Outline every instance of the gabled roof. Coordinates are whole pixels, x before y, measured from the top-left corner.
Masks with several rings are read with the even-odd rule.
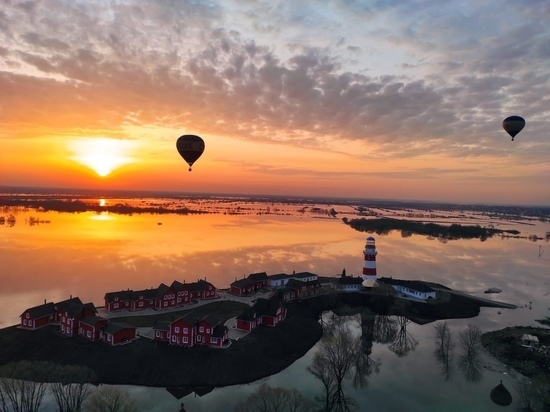
[[[306,283],[300,280],[299,280],[292,278],[285,284],[286,288],[294,289],[296,290],[300,289],[305,286],[306,286]]]
[[[267,273],[265,272],[257,272],[259,273],[254,273],[249,275],[248,278],[249,279],[254,281],[258,281],[267,280],[268,278]]]
[[[219,338],[223,338],[223,337],[225,333],[228,328],[226,326],[222,325],[216,325],[213,330],[212,335],[214,337]]]
[[[211,326],[212,327],[214,327],[221,323],[221,321],[217,316],[213,315],[208,315],[204,317],[200,319],[199,318],[199,322],[204,322]]]
[[[155,323],[152,329],[155,330],[169,331],[171,322],[169,321],[160,321]]]
[[[319,275],[309,272],[305,271],[307,272],[301,272],[292,274],[291,277],[300,279],[302,278],[313,277],[313,276],[317,278],[318,276]]]
[[[282,301],[276,297],[271,297],[270,299],[258,298],[256,302],[251,308],[256,311],[258,315],[263,316],[275,316],[279,309],[283,308]]]
[[[237,320],[252,321],[257,318],[261,316],[256,309],[257,308],[252,307],[250,308],[246,308],[241,314],[236,317]]]
[[[209,287],[215,287],[209,282],[201,279],[196,282],[183,284],[183,288],[191,292],[198,291],[208,290]]]
[[[275,280],[286,279],[290,277],[290,276],[284,273],[280,273],[278,274],[270,275],[268,276],[268,280]]]
[[[156,290],[156,298],[161,299],[170,289],[170,287],[163,283],[162,282]]]
[[[171,285],[170,287],[174,292],[178,292],[183,289],[184,284],[176,280],[174,280]]]
[[[230,286],[234,286],[240,288],[244,288],[250,285],[254,285],[255,283],[254,281],[247,278],[243,278],[235,281],[230,284]]]
[[[199,321],[204,317],[202,316],[201,316],[199,312],[195,311],[191,311],[173,321],[172,324],[179,321],[182,321],[187,324],[191,326],[196,326]]]
[[[90,326],[94,326],[94,327],[99,323],[105,321],[107,321],[107,319],[97,316],[85,316],[80,319],[80,323],[82,323]]]
[[[128,290],[119,291],[115,292],[110,292],[106,293],[104,299],[108,302],[114,302],[116,297],[120,301],[127,301],[132,300],[133,291],[128,289]]]
[[[140,296],[143,296],[144,299],[155,299],[157,295],[158,291],[157,289],[151,289],[153,288],[149,289],[146,289],[142,290],[134,291],[132,295],[132,300],[139,300]]]
[[[44,304],[27,309],[19,316],[22,317],[25,313],[29,313],[30,316],[34,319],[42,318],[43,317],[48,316],[55,313],[55,306],[53,302],[49,302]]]
[[[378,281],[386,284],[405,287],[419,292],[429,293],[430,292],[434,292],[436,291],[424,283],[419,281],[411,280],[403,280],[383,277],[378,279]]]
[[[57,311],[59,311],[63,310],[69,306],[73,304],[78,304],[82,305],[83,304],[80,298],[76,297],[75,298],[71,298],[54,304]]]
[[[130,325],[122,322],[109,322],[103,329],[104,332],[112,335],[122,330],[127,329],[136,329],[136,327]]]

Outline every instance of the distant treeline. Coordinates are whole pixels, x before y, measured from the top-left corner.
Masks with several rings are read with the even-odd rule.
[[[355,229],[364,232],[373,232],[379,235],[387,234],[393,230],[400,230],[404,237],[416,234],[430,236],[435,238],[454,239],[467,239],[478,238],[482,241],[497,234],[507,233],[517,236],[520,232],[516,230],[503,230],[491,228],[485,228],[478,225],[472,226],[465,226],[458,224],[452,224],[449,226],[432,223],[425,223],[407,220],[393,219],[388,218],[380,219],[368,219],[364,218],[356,219],[352,219],[342,218],[343,222]]]
[[[118,203],[114,205],[109,205],[101,206],[96,202],[92,203],[79,200],[61,200],[57,199],[45,200],[21,199],[4,200],[2,206],[23,207],[36,209],[40,211],[53,211],[69,213],[94,212],[107,212],[117,214],[124,214],[128,215],[144,213],[155,214],[203,214],[209,212],[190,209],[186,207],[174,208],[134,206],[126,204]]]

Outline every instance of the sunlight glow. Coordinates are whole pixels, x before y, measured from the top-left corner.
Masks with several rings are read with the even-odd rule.
[[[76,140],[69,144],[69,148],[75,155],[71,159],[94,170],[98,175],[102,177],[106,176],[116,169],[126,164],[136,161],[128,155],[134,149],[135,143],[131,141],[106,138],[92,138]]]

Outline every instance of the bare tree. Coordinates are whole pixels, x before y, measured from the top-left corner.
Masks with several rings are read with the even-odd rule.
[[[395,318],[390,316],[384,315],[377,315],[375,319],[374,334],[373,338],[375,342],[386,344],[394,341],[396,337],[397,333],[397,322]]]
[[[331,408],[331,401],[333,394],[335,380],[328,363],[328,361],[325,357],[319,356],[314,356],[311,366],[306,369],[323,384],[325,396],[321,401],[323,405],[323,410],[326,412],[330,412]]]
[[[418,345],[418,341],[407,331],[407,326],[410,322],[408,319],[400,315],[397,319],[397,332],[394,341],[390,344],[389,349],[397,355],[397,356],[402,357],[406,356],[410,352]]]
[[[482,333],[478,326],[469,324],[464,330],[460,332],[459,339],[462,352],[458,360],[458,365],[467,380],[471,382],[478,382],[482,379],[481,338]]]
[[[277,387],[274,388],[264,383],[260,387],[245,400],[235,407],[234,412],[313,412],[314,408],[314,403],[303,397],[300,392],[295,389],[288,390],[283,388]]]
[[[89,383],[96,379],[93,371],[85,367],[74,365],[64,366],[60,365],[55,367],[52,373],[52,380],[54,382],[50,385],[50,389],[54,396],[60,412],[80,412],[84,401],[90,396],[92,387]]]
[[[7,364],[0,367],[0,398],[3,410],[17,412],[37,412],[47,390],[48,372],[50,364],[43,362],[20,361]]]
[[[445,379],[447,381],[451,379],[454,371],[453,362],[453,346],[452,333],[446,321],[439,322],[434,326],[436,333],[436,347],[434,351],[434,355],[441,368],[441,372]]]
[[[115,387],[103,386],[91,395],[88,402],[83,406],[85,406],[84,410],[87,412],[137,412],[138,410],[137,404],[132,400],[130,398],[128,394],[120,389]]]

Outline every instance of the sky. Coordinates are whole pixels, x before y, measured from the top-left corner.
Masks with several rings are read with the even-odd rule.
[[[109,189],[431,200],[445,202],[550,205],[550,138],[547,127],[550,120],[550,2],[546,0],[351,0],[304,1],[268,0],[45,0],[37,1],[1,0],[0,9],[0,185]],[[195,133],[205,140],[205,151],[190,173],[174,147],[178,136]],[[527,125],[514,141],[502,130],[502,119],[512,115],[524,116]]]

